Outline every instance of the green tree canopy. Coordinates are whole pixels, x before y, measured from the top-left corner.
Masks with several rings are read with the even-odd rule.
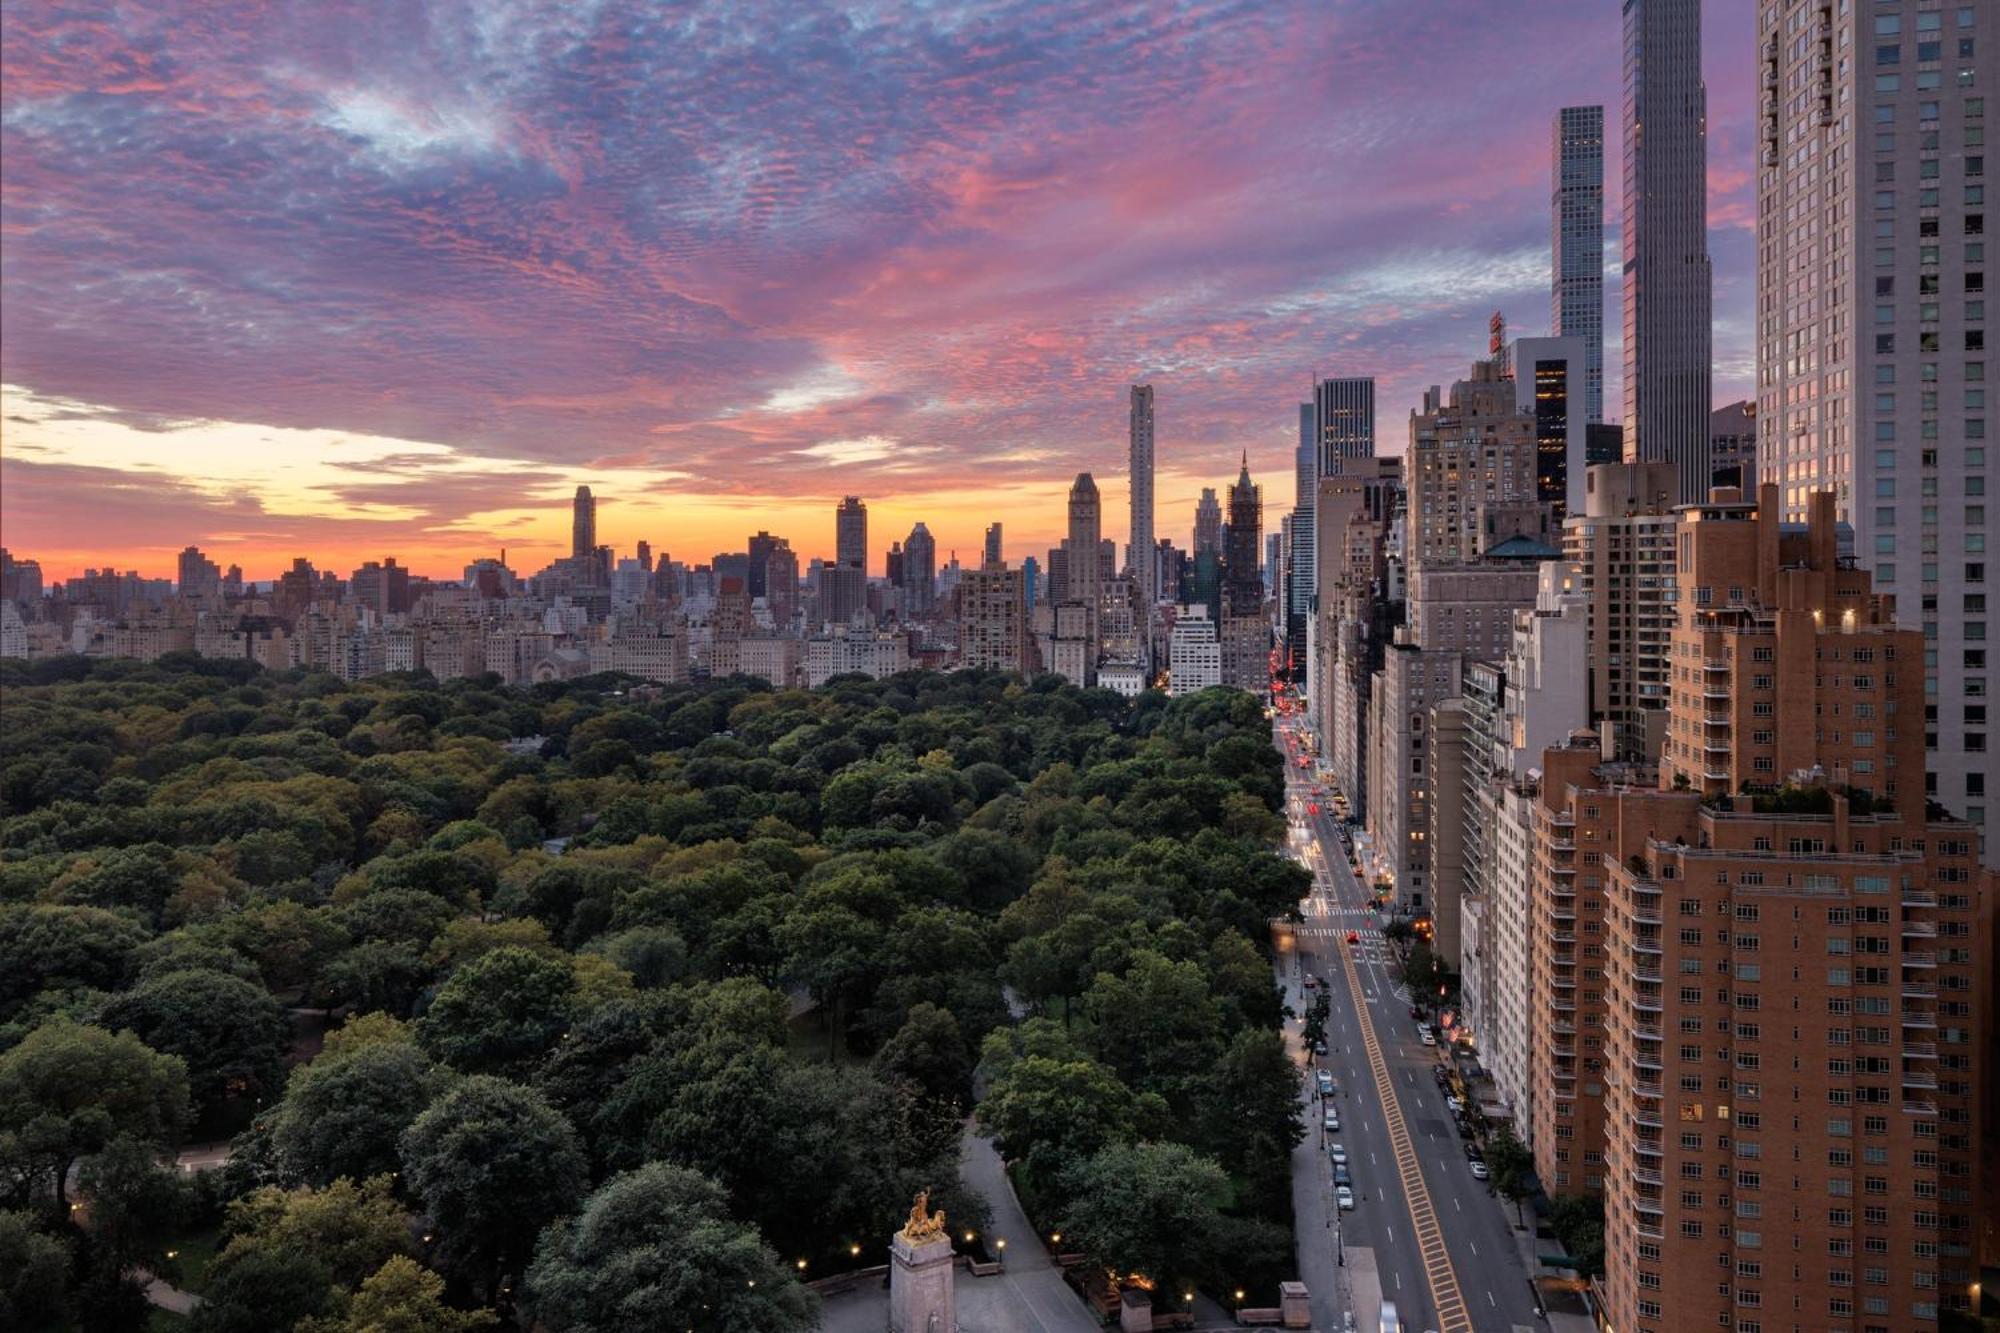
[[[67,1174],[80,1157],[102,1150],[117,1137],[131,1137],[163,1148],[174,1144],[190,1119],[190,1095],[185,1060],[153,1050],[134,1036],[58,1020],[37,1028],[13,1049],[0,1054],[0,1162],[12,1163],[27,1183],[30,1196],[50,1197],[60,1209],[67,1204]]]
[[[196,1102],[212,1109],[230,1098],[276,1094],[281,1082],[282,1064],[292,1033],[285,1013],[267,991],[240,978],[204,970],[188,970],[159,975],[112,999],[98,1019],[107,1028],[133,1031],[152,1048],[184,1059]]]
[[[818,1325],[817,1301],[751,1227],[732,1219],[722,1189],[698,1172],[660,1162],[615,1177],[589,1197],[577,1218],[555,1224],[542,1235],[527,1275],[527,1308],[539,1323],[553,1331],[696,1327],[726,1333],[801,1333]]]

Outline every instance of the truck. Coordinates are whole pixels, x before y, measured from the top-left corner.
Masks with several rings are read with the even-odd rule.
[[[1381,1302],[1378,1320],[1380,1333],[1402,1333],[1403,1328],[1395,1304],[1386,1300]]]

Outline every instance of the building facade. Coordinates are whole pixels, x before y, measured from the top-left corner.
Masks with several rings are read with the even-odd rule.
[[[1561,108],[1553,119],[1551,138],[1551,219],[1552,271],[1551,328],[1553,336],[1581,340],[1585,361],[1580,415],[1587,424],[1603,421],[1604,117],[1603,106],[1578,106]]]

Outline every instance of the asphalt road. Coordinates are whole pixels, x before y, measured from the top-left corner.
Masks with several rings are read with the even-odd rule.
[[[1332,998],[1325,1057],[1313,1063],[1335,1073],[1341,1133],[1323,1132],[1323,1104],[1309,1096],[1307,1138],[1294,1157],[1294,1189],[1303,1278],[1314,1291],[1315,1323],[1339,1330],[1346,1276],[1335,1254],[1336,1245],[1372,1250],[1383,1299],[1393,1301],[1407,1330],[1531,1330],[1547,1327],[1535,1312],[1509,1205],[1472,1177],[1448,1108],[1432,1074],[1438,1052],[1421,1044],[1377,918],[1347,863],[1328,798],[1320,798],[1280,726],[1278,738],[1288,766],[1288,803],[1296,840],[1315,873],[1314,894],[1305,901],[1287,986],[1289,1003],[1303,1014],[1314,993],[1300,987],[1305,974],[1325,983]],[[1346,1148],[1357,1206],[1328,1227],[1331,1190],[1326,1141],[1335,1137]],[[1374,1333],[1377,1310],[1356,1307],[1356,1328]],[[1305,808],[1314,800],[1323,807],[1316,817]]]

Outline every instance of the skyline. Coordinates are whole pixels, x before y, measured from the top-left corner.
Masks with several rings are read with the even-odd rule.
[[[574,486],[604,495],[603,540],[702,560],[760,527],[789,536],[803,560],[833,554],[832,506],[860,492],[880,533],[925,520],[943,552],[977,553],[986,523],[1004,521],[1010,561],[1058,541],[1069,478],[1092,470],[1124,537],[1128,383],[1159,392],[1157,529],[1182,541],[1200,488],[1226,483],[1243,448],[1261,480],[1291,470],[1294,412],[1316,375],[1375,375],[1382,453],[1398,453],[1422,387],[1461,376],[1495,307],[1519,334],[1543,331],[1549,300],[1547,133],[1559,106],[1618,102],[1618,16],[1575,2],[1501,20],[1474,6],[1217,6],[1158,24],[1136,9],[1054,20],[1018,5],[948,19],[869,10],[874,24],[693,9],[678,37],[570,15],[474,23],[458,10],[386,11],[370,24],[343,6],[272,10],[230,32],[180,14],[117,13],[100,31],[29,5],[10,16],[0,140],[8,238],[0,377],[7,382],[0,508],[9,546],[60,577],[103,563],[160,574],[189,542],[266,577],[298,553],[338,567],[389,554],[433,574],[503,546],[523,565],[562,553]],[[1712,14],[1704,35],[1710,102],[1710,239],[1717,275],[1717,402],[1750,392],[1752,15]],[[1616,198],[1607,201],[1606,303],[1618,302]],[[1440,81],[1431,66],[1444,56],[1492,77]]]

